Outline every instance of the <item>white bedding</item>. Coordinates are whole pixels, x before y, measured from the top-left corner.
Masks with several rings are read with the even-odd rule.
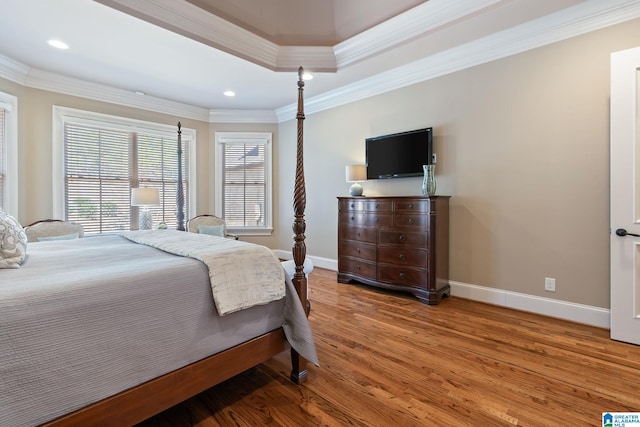
[[[223,237],[213,238],[205,234],[180,232],[175,230],[146,230],[122,234],[129,240],[157,248],[176,255],[191,257],[202,261],[208,268],[213,297],[218,313],[222,315],[280,299],[285,296],[284,272],[277,257],[266,247]]]
[[[216,313],[206,266],[199,261],[162,252],[154,248],[133,243],[120,236],[113,235],[72,240],[32,243],[27,247],[27,258],[21,269],[0,271],[0,426],[33,426],[52,419],[267,332],[283,326],[292,346],[310,361],[317,364],[311,333],[299,303],[291,305],[297,296],[238,311],[221,317]],[[286,293],[293,292],[290,283]]]

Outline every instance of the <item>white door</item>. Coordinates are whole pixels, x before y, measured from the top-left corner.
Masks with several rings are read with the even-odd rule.
[[[610,157],[611,193],[611,238],[610,243],[611,261],[611,339],[640,344],[640,113],[640,47],[611,54],[611,106],[610,117],[611,153]]]

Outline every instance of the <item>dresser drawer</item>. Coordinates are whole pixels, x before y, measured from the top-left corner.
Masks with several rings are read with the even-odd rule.
[[[339,240],[353,240],[363,242],[377,243],[377,229],[371,228],[360,227],[350,226],[339,226]]]
[[[365,260],[376,261],[376,248],[375,244],[371,243],[365,243],[354,241],[341,241],[339,248],[339,256],[348,256]]]
[[[381,230],[379,244],[399,244],[411,246],[416,246],[422,248],[426,247],[428,234],[426,231],[417,232],[409,231]]]
[[[430,204],[429,200],[417,200],[403,200],[395,202],[395,211],[399,213],[430,213]]]
[[[365,203],[365,210],[368,212],[386,212],[390,213],[393,209],[393,204],[391,201],[377,200],[366,200]]]
[[[402,266],[411,266],[423,268],[428,268],[428,251],[426,250],[418,249],[406,246],[381,246],[378,250],[378,262],[392,264]]]
[[[393,284],[425,287],[427,276],[427,269],[421,269],[397,266],[388,266],[379,264],[378,269],[378,281]]]
[[[414,214],[409,213],[405,214],[396,213],[394,217],[394,225],[401,227],[410,227],[418,229],[422,229],[427,228],[429,217],[428,215]]]
[[[347,274],[351,274],[359,276],[363,278],[374,280],[376,279],[376,264],[372,262],[368,262],[356,259],[345,257],[339,257],[339,263],[338,268],[340,273]]]
[[[356,211],[364,211],[365,201],[363,200],[340,200],[339,203],[339,212]]]
[[[339,212],[339,222],[342,224],[361,226],[391,226],[393,222],[393,216],[389,214],[365,213],[353,212]]]

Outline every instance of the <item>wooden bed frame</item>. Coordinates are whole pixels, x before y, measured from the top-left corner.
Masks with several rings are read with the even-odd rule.
[[[41,425],[58,427],[99,425],[120,427],[138,423],[244,371],[266,361],[290,347],[281,327],[266,334],[159,377]],[[302,67],[299,68],[298,76],[297,149],[294,195],[294,238],[292,253],[296,268],[292,281],[300,299],[308,314],[307,283],[303,268],[304,260],[306,256],[304,211],[306,206],[306,196],[303,163],[303,123],[304,117]],[[306,360],[291,348],[292,371],[290,377],[295,383],[300,384],[307,380]],[[182,149],[179,143],[178,152]]]

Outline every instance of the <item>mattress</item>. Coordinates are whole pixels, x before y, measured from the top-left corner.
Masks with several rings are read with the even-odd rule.
[[[285,325],[285,331],[298,328],[308,341],[310,334],[307,324],[298,327],[299,320],[285,321],[285,308],[296,299],[287,298],[236,312],[221,317],[216,313],[206,266],[199,261],[166,253],[154,248],[133,243],[120,236],[112,235],[71,240],[29,243],[25,264],[20,269],[0,271],[0,426],[33,426],[52,419]]]

